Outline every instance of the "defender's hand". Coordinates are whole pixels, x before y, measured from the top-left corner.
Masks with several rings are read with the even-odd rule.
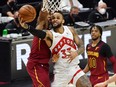
[[[49,14],[47,10],[41,10],[39,14],[39,16],[37,20],[38,23],[42,22],[45,21],[43,22],[47,21],[47,18],[48,14]]]

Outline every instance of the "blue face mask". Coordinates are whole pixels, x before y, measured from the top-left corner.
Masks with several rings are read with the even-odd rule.
[[[77,18],[77,14],[72,14],[73,19],[74,18]]]

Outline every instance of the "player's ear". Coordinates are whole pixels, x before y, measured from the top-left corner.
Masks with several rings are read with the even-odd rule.
[[[64,18],[62,22],[64,25],[65,21]]]

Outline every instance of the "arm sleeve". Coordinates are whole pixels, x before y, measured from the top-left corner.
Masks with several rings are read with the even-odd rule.
[[[109,58],[113,56],[113,54],[109,45],[108,44],[104,44],[101,49],[101,55],[105,57]]]
[[[114,73],[116,73],[116,59],[113,54],[109,45],[107,44],[105,44],[101,47],[103,47],[102,54],[108,58],[112,64],[113,66]]]
[[[39,38],[44,39],[46,36],[46,32],[45,32],[41,30],[37,30],[31,26],[28,27],[30,28],[26,29],[33,35],[38,37]]]
[[[116,57],[113,56],[108,59],[111,61],[111,62],[113,66],[114,73],[116,73]]]

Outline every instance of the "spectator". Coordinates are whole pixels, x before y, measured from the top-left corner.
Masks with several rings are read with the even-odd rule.
[[[98,83],[102,82],[108,79],[109,77],[107,67],[107,59],[109,59],[113,66],[114,73],[116,73],[116,59],[113,54],[111,50],[109,45],[105,43],[101,40],[102,34],[102,29],[101,27],[97,25],[93,25],[90,29],[91,39],[92,37],[92,42],[89,43],[86,48],[87,53],[88,57],[88,62],[86,66],[83,71],[84,71],[86,74],[89,70],[91,74],[90,75],[90,80],[92,84],[92,87]]]
[[[18,13],[17,14],[18,8],[16,4],[16,0],[9,0],[6,2],[8,3],[4,5],[2,9],[2,12],[4,16],[6,16],[16,18],[16,17]]]
[[[82,20],[78,14],[79,14],[79,10],[78,7],[74,6],[72,8],[71,6],[70,13],[64,17],[65,21],[64,25],[68,25],[75,26],[75,22],[82,21]]]
[[[112,13],[110,12],[109,11],[106,3],[102,1],[100,1],[99,3],[98,1],[98,6],[95,8],[97,9],[95,9],[90,13],[88,17],[88,21],[89,23],[93,23],[100,22],[113,19],[114,18]]]
[[[18,13],[18,8],[16,2],[16,0],[9,0],[6,2],[8,3],[4,5],[2,9],[2,12],[4,16],[12,17],[15,19],[10,21],[10,23],[9,21],[5,27],[6,29],[10,29],[8,30],[15,32],[13,31],[15,27],[16,29],[17,27],[18,31],[17,31],[19,34],[20,30],[19,28],[18,30],[19,26],[19,24],[15,21],[17,21]]]

